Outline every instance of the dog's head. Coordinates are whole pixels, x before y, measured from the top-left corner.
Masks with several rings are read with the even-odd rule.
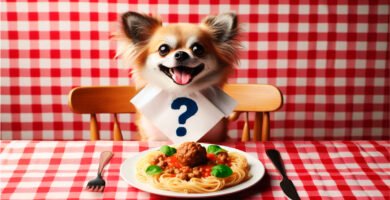
[[[197,91],[215,85],[219,85],[226,82],[228,74],[232,71],[233,67],[238,61],[238,44],[236,37],[238,32],[236,15],[231,13],[206,17],[201,24],[196,24],[182,23],[163,26],[161,21],[157,18],[133,12],[128,12],[122,15],[122,32],[115,37],[121,42],[117,54],[121,56],[127,65],[134,66],[132,72],[138,86],[142,86],[145,84],[151,84],[161,88],[167,91],[188,92]]]

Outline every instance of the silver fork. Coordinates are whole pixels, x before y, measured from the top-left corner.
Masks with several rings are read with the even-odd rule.
[[[102,177],[102,172],[107,163],[110,161],[113,156],[113,153],[109,151],[105,151],[101,153],[99,160],[99,166],[97,176],[95,179],[89,181],[87,185],[87,189],[96,192],[103,192],[105,187],[105,181]]]

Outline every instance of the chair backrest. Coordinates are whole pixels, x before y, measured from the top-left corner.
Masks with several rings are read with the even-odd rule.
[[[101,113],[112,113],[114,116],[114,121],[113,140],[122,140],[122,136],[120,127],[117,118],[117,113],[136,113],[135,107],[129,102],[137,92],[134,86],[90,86],[88,87],[78,87],[71,90],[69,94],[69,105],[73,112],[83,114],[91,114],[90,126],[91,140],[99,140],[99,135],[96,114]],[[256,141],[260,140],[264,141],[268,140],[270,131],[270,121],[269,112],[276,111],[282,106],[283,102],[282,94],[279,89],[271,85],[249,84],[226,84],[223,89],[228,94],[238,102],[235,112],[231,117],[231,120],[236,120],[241,113],[245,113],[245,118],[242,137],[242,141],[246,141],[250,140],[249,120],[248,113],[253,111],[255,114],[252,140]]]

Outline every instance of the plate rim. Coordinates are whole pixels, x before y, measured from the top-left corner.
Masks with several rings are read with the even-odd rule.
[[[222,196],[238,192],[246,189],[252,186],[261,180],[264,176],[265,172],[265,168],[262,162],[258,158],[247,153],[243,151],[232,147],[216,144],[215,144],[229,151],[242,153],[247,159],[249,164],[255,166],[251,166],[250,171],[252,177],[249,179],[237,185],[228,188],[213,192],[205,193],[183,193],[165,190],[158,189],[149,184],[141,182],[135,177],[135,164],[141,157],[152,151],[157,151],[160,147],[155,147],[139,152],[134,155],[127,158],[123,161],[120,167],[120,178],[128,184],[137,189],[148,193],[153,194],[170,197],[201,198]],[[208,143],[198,143],[205,147],[214,144]],[[134,170],[128,170],[128,166],[125,165],[130,165]],[[169,146],[177,146],[181,144],[169,144]],[[134,176],[127,177],[126,175],[132,173]],[[134,177],[134,180],[130,180],[131,177]],[[246,186],[241,186],[244,184]],[[124,169],[126,166],[126,170]]]

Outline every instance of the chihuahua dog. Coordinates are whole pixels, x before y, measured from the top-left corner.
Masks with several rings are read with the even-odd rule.
[[[139,89],[148,84],[158,87],[167,92],[179,94],[187,94],[205,89],[214,86],[222,87],[227,80],[228,76],[238,62],[238,50],[239,44],[237,39],[238,31],[237,18],[235,14],[231,13],[222,14],[215,16],[208,16],[199,24],[182,23],[163,25],[161,20],[155,17],[134,12],[128,12],[122,15],[122,29],[113,35],[118,42],[118,48],[117,55],[122,58],[126,66],[131,66],[131,71],[136,87]],[[156,128],[144,117],[138,113],[136,122],[142,140],[168,140],[167,137]],[[223,119],[202,138],[201,141],[213,142],[224,141],[227,137],[227,120]]]

